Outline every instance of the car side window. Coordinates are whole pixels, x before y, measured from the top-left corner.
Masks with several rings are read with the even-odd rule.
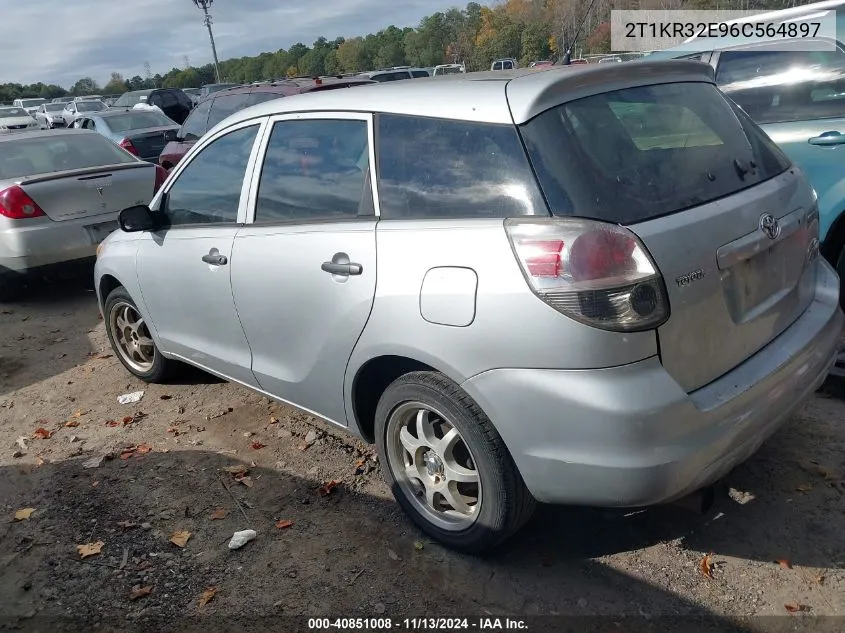
[[[252,92],[250,96],[248,103],[249,106],[255,105],[271,100],[283,97],[284,95],[278,93],[272,92]]]
[[[213,100],[209,99],[197,105],[184,122],[180,131],[179,136],[186,141],[194,141],[199,139],[208,129],[207,122],[211,104]]]
[[[91,119],[84,119],[81,127],[84,129],[95,130],[95,124],[93,120]]]
[[[255,214],[255,223],[348,219],[372,212],[372,194],[368,179],[369,161],[367,122],[362,120],[318,120],[279,121],[274,125],[268,144],[260,177]]]
[[[377,136],[378,185],[382,218],[390,219],[510,217],[548,213],[517,132],[514,126],[396,115],[378,115]]]
[[[247,165],[257,134],[259,126],[253,125],[233,131],[214,140],[200,151],[181,172],[167,192],[165,213],[171,227],[200,224],[236,222],[242,187]]]
[[[247,107],[248,107],[251,94],[247,93],[222,95],[215,98],[209,115],[208,124],[208,129],[210,129],[232,114]]]
[[[154,104],[161,108],[168,108],[176,106],[178,103],[172,91],[164,90],[156,94],[157,99]]]
[[[715,78],[719,87],[758,124],[842,117],[845,110],[845,54],[842,50],[822,51],[776,50],[763,46],[750,49],[721,51]]]

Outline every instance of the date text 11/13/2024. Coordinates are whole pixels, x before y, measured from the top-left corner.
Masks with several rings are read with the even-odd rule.
[[[308,630],[335,630],[346,631],[365,630],[369,631],[384,630],[393,630],[406,632],[419,631],[482,630],[483,631],[528,630],[528,624],[522,619],[491,617],[463,618],[443,618],[427,617],[394,619],[389,617],[379,617],[375,618],[308,618]]]

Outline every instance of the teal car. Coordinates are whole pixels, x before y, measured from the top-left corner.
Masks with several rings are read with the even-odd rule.
[[[815,19],[822,12],[830,19],[836,17],[836,33],[835,50],[807,50],[815,45],[808,39],[788,41],[740,40],[720,41],[718,49],[710,50],[705,40],[693,40],[675,48],[650,54],[646,59],[695,59],[710,64],[714,69],[718,86],[755,121],[806,174],[817,193],[820,217],[821,252],[845,280],[845,0],[838,2],[823,2],[778,12],[778,17],[787,20]],[[819,38],[816,43],[824,42],[830,48],[831,41]],[[845,291],[839,300],[845,308]]]

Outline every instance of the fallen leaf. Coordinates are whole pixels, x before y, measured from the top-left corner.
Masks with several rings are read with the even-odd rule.
[[[134,417],[132,416],[126,416],[122,419],[122,423],[124,426],[130,424],[134,421]]]
[[[807,606],[797,603],[789,603],[784,605],[784,608],[790,613],[794,613],[807,610]]]
[[[148,596],[152,592],[153,586],[147,586],[145,587],[139,587],[131,591],[129,595],[129,600],[134,601],[142,597]]]
[[[796,490],[800,492],[808,492],[812,489],[812,485],[808,484],[803,484],[796,487]]]
[[[210,520],[220,520],[224,519],[228,516],[229,512],[223,508],[219,508],[213,512],[210,516]]]
[[[134,454],[134,449],[125,449],[121,452],[120,456],[120,460],[127,460],[131,458],[135,453]]]
[[[255,441],[251,443],[251,445],[252,449],[257,450],[258,450],[263,448],[267,446],[258,441]]]
[[[86,412],[84,412],[81,410],[77,410],[77,411],[73,413],[71,417],[76,418],[78,418],[84,415],[85,415]]]
[[[64,426],[69,428],[73,428],[78,427],[80,423],[78,421],[74,420],[70,420],[65,423]]]
[[[422,551],[424,548],[424,543],[420,541],[415,541],[414,546],[415,550],[418,551]]]
[[[247,487],[253,487],[253,482],[250,476],[236,476],[235,481],[242,484]]]
[[[397,553],[393,550],[392,549],[388,549],[387,551],[388,555],[391,560],[397,561],[401,560]]]
[[[280,420],[276,417],[271,415],[269,424],[277,424],[279,421]]]
[[[87,557],[100,554],[102,549],[105,544],[103,541],[99,541],[95,542],[82,545],[76,545],[77,549],[82,559],[87,558]]]
[[[712,573],[714,565],[711,553],[702,558],[699,564],[699,570],[701,574],[710,579],[713,579],[713,573]]]
[[[291,527],[293,525],[293,521],[289,520],[280,520],[276,522],[275,527],[279,529],[283,529]]]
[[[135,450],[137,454],[146,454],[152,451],[152,447],[147,444],[141,444],[140,446],[139,444]]]
[[[774,561],[774,563],[785,569],[792,569],[792,565],[790,561],[787,559],[779,559]]]
[[[217,586],[213,586],[206,589],[203,593],[201,597],[198,602],[199,606],[203,606],[209,603],[213,599],[216,594],[217,590]]]
[[[120,425],[120,423],[114,420],[108,420],[105,422],[105,426],[112,427],[116,427]]]
[[[325,497],[331,495],[334,489],[342,483],[342,481],[332,480],[325,483],[316,489],[319,495]]]
[[[104,360],[112,357],[112,354],[104,354],[97,356],[97,359]]]
[[[191,532],[187,531],[180,531],[175,533],[169,538],[170,542],[179,547],[184,548],[191,536]]]
[[[97,481],[95,481],[91,483],[91,487],[96,488],[99,484],[101,482]]]
[[[120,527],[126,529],[137,527],[138,524],[127,520],[125,521],[120,521],[116,524]]]
[[[170,395],[161,395],[160,398],[160,400],[168,400],[172,399],[172,396]]]
[[[173,433],[175,437],[178,437],[180,435],[180,431],[178,429],[171,427],[166,430],[167,433]]]
[[[38,427],[33,434],[33,437],[39,439],[49,439],[52,437],[53,433],[41,427]]]
[[[825,578],[825,576],[823,575],[819,575],[815,578],[815,582],[819,585],[820,585],[824,584]]]
[[[17,522],[18,521],[28,520],[33,513],[35,512],[35,508],[26,508],[15,511],[14,518]]]
[[[37,456],[36,459],[36,466],[41,466],[48,462],[42,457],[40,456]]]
[[[242,464],[237,464],[239,465],[230,466],[222,468],[221,470],[236,476],[239,475],[244,475],[249,472],[248,468]]]

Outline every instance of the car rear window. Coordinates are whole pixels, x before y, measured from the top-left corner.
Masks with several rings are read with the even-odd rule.
[[[108,116],[104,118],[110,130],[114,132],[123,132],[128,130],[132,130],[175,125],[175,122],[164,115],[154,111],[148,111],[138,110],[116,115]]]
[[[502,125],[430,118],[379,114],[378,119],[378,181],[382,219],[427,219],[508,217],[540,214],[548,215],[515,127],[511,125]]]
[[[101,135],[89,131],[90,133],[53,135],[33,138],[9,140],[2,143],[2,153],[0,153],[0,179],[17,178],[68,170],[136,162],[135,158]]]
[[[148,96],[152,91],[137,92],[131,92],[125,93],[114,102],[114,107],[131,107],[141,102],[146,100]]]
[[[626,89],[589,97],[557,106],[522,126],[523,139],[552,213],[556,215],[589,217],[621,224],[640,222],[706,203],[729,195],[773,177],[789,167],[789,161],[747,117],[741,115],[711,83],[675,83]]]

